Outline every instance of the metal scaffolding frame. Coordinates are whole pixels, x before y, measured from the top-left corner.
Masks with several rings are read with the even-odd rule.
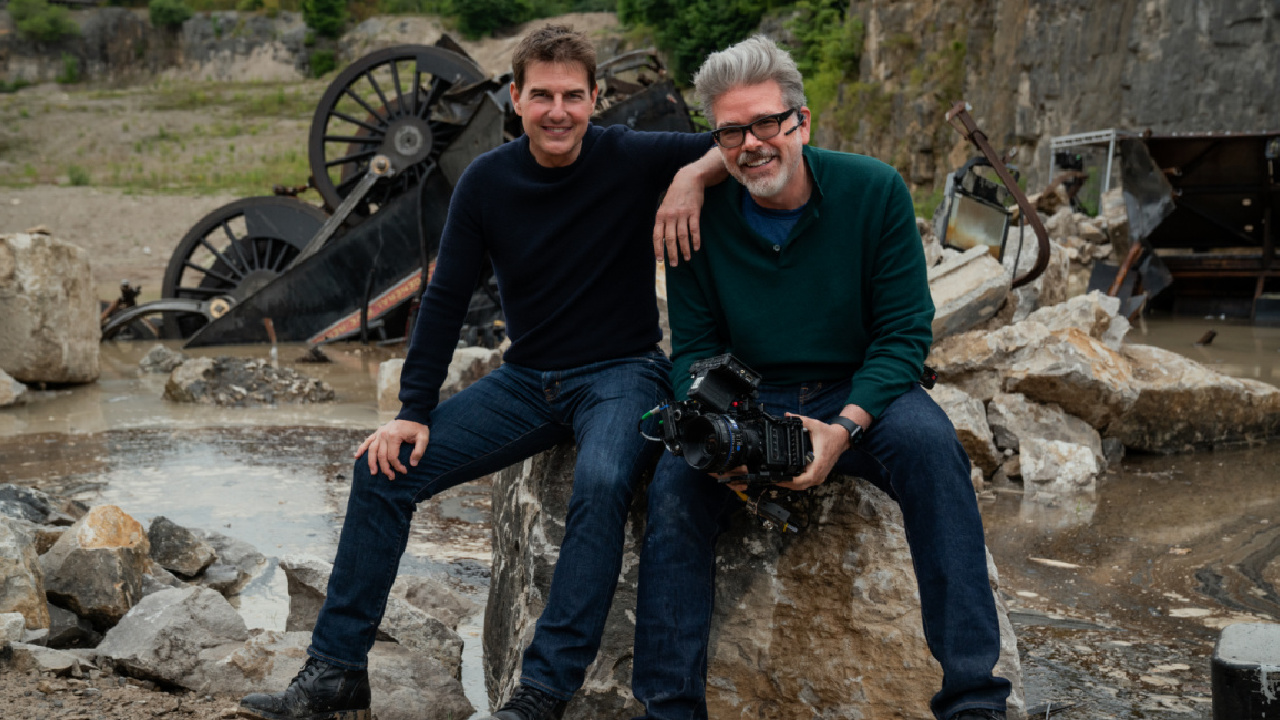
[[[1102,192],[1105,193],[1109,190],[1117,139],[1123,137],[1137,137],[1140,133],[1113,128],[1104,130],[1052,137],[1049,155],[1049,172],[1047,177],[1051,180],[1055,175],[1055,155],[1057,151],[1072,147],[1089,146],[1107,146],[1107,151],[1106,171],[1102,182]]]

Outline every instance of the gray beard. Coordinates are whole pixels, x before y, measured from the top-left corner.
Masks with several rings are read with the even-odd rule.
[[[747,178],[737,163],[726,162],[726,168],[733,177],[746,187],[749,193],[754,197],[772,197],[780,193],[785,187],[789,181],[792,173],[786,168],[781,168],[779,172],[770,178]],[[739,160],[748,162],[766,156],[760,153],[744,153],[739,156]],[[767,155],[776,159],[781,164],[780,154]]]

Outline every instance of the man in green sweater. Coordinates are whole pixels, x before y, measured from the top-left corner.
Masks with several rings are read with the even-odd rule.
[[[803,474],[782,485],[793,490],[814,487],[833,473],[861,475],[899,502],[917,575],[926,640],[944,671],[943,686],[930,703],[938,720],[1004,719],[1009,682],[992,674],[999,652],[998,619],[987,577],[983,529],[970,479],[970,463],[948,418],[919,384],[934,315],[923,251],[908,190],[894,168],[867,157],[808,147],[810,119],[800,74],[789,54],[759,35],[709,57],[695,77],[695,87],[732,180],[708,190],[701,218],[702,252],[667,272],[673,349],[673,383],[678,400],[686,399],[691,363],[729,351],[763,376],[759,397],[769,414],[799,414],[811,436],[814,458]],[[714,596],[715,541],[736,501],[729,488],[666,453],[649,490],[648,521],[640,569],[633,689],[650,719],[706,719],[705,685],[708,635]]]

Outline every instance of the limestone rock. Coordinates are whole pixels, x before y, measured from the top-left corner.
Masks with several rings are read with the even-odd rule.
[[[98,304],[92,285],[88,254],[82,249],[44,234],[0,234],[0,369],[21,382],[78,383],[94,382],[98,377],[100,332]]]
[[[189,358],[183,352],[171,350],[161,344],[155,344],[139,362],[139,367],[143,372],[152,373],[170,373]]]
[[[8,642],[21,642],[26,624],[25,616],[17,612],[4,612],[0,614],[0,638]]]
[[[189,584],[179,579],[160,565],[153,563],[150,570],[143,578],[143,597],[165,589],[187,587]]]
[[[62,504],[39,489],[10,484],[0,484],[0,515],[5,515],[39,525],[53,524],[62,525],[71,525],[76,519],[64,511]]]
[[[995,445],[982,401],[972,397],[958,388],[940,382],[929,392],[935,401],[946,413],[955,427],[957,434],[971,461],[986,474],[994,473],[1004,458]]]
[[[1044,324],[1050,331],[1061,330],[1072,327],[1080,329],[1090,336],[1101,341],[1112,350],[1119,351],[1131,325],[1126,318],[1119,316],[1119,299],[1105,295],[1096,290],[1085,295],[1074,297],[1061,304],[1036,310],[1027,320]]]
[[[1065,412],[1055,404],[1042,404],[1029,401],[1024,395],[999,393],[993,397],[986,407],[987,420],[994,436],[995,445],[1002,450],[1007,449],[1018,452],[1023,441],[1032,439],[1055,440],[1088,446],[1094,454],[1098,467],[1105,469],[1107,463],[1099,433],[1086,422]]]
[[[430,577],[401,575],[394,584],[391,593],[393,597],[398,597],[438,619],[448,627],[456,631],[461,622],[481,611],[482,606],[474,600],[455,589],[438,577]]]
[[[333,388],[323,381],[306,377],[291,368],[276,368],[266,360],[228,357],[206,358],[187,360],[173,370],[165,387],[164,398],[171,401],[230,406],[240,406],[281,403],[308,403],[327,402],[335,399]]]
[[[404,362],[404,358],[393,358],[379,364],[377,383],[377,395],[378,411],[383,412],[397,412],[401,406],[398,396],[400,384],[400,377]]]
[[[198,673],[201,663],[228,653],[220,648],[231,643],[239,644],[249,638],[244,622],[227,600],[212,589],[194,587],[165,590],[145,597],[114,627],[109,630],[97,649],[101,656],[110,660],[117,670],[132,676],[199,690]]]
[[[187,677],[188,687],[203,693],[218,693],[237,697],[254,692],[277,692],[287,687],[294,676],[306,661],[306,649],[310,643],[310,632],[259,631],[255,633],[240,645],[224,644],[205,652],[206,661],[194,666]]]
[[[289,612],[286,622],[286,630],[310,632],[313,628],[326,596],[329,577],[332,571],[332,564],[312,556],[286,556],[280,559],[279,564],[286,576],[289,599]]]
[[[216,554],[212,546],[196,537],[191,531],[174,523],[163,516],[157,516],[151,520],[147,535],[150,544],[151,558],[162,567],[180,575],[189,578],[198,574],[215,561]]]
[[[965,331],[995,315],[1009,290],[1011,279],[997,260],[992,258],[985,247],[979,246],[929,269],[928,274],[930,290],[935,308],[932,330],[935,339]]]
[[[1127,447],[1152,452],[1178,451],[1197,446],[1255,441],[1280,434],[1280,389],[1259,381],[1228,377],[1173,352],[1142,345],[1125,345],[1122,353],[1132,366],[1137,399],[1130,412],[1113,420],[1107,427],[1107,435],[1119,438]]]
[[[1062,493],[1068,493],[1080,490],[1094,491],[1098,467],[1093,451],[1088,446],[1060,441],[1030,438],[1023,442],[1020,454],[1021,473],[1025,484],[1029,487],[1034,483],[1044,490]]]
[[[258,576],[273,569],[268,560],[252,546],[244,542],[219,533],[198,528],[190,528],[193,534],[214,548],[217,558],[195,581],[217,590],[227,596],[233,595]]]
[[[87,664],[78,656],[70,652],[26,643],[12,643],[13,656],[11,661],[13,669],[19,672],[34,672],[64,677],[67,676],[80,677]]]
[[[442,622],[404,600],[396,597],[389,597],[383,618],[377,636],[379,640],[392,641],[419,654],[437,661],[449,676],[461,680],[461,659],[463,644],[459,635]]]
[[[1068,296],[1068,276],[1070,263],[1066,252],[1060,243],[1052,241],[1048,244],[1050,248],[1050,259],[1043,273],[1033,281],[1017,288],[1010,288],[1009,299],[993,321],[1001,321],[999,326],[1022,321],[1039,308],[1051,307],[1066,300]],[[1027,233],[1022,254],[1017,253],[1012,237],[1004,259],[1004,264],[1009,274],[1014,277],[1023,277],[1033,268],[1039,249],[1033,234]],[[1016,275],[1013,268],[1016,262],[1017,266]],[[994,330],[990,322],[986,327]]]
[[[379,640],[394,641],[436,661],[451,677],[460,678],[462,641],[453,628],[402,598],[391,596],[388,601],[377,636]],[[312,631],[326,595],[332,564],[311,556],[289,556],[279,561],[287,580],[290,602],[289,614],[286,623],[286,631]]]
[[[476,710],[466,698],[460,681],[451,675],[434,659],[403,645],[378,642],[369,655],[370,684],[376,689],[372,702],[373,714],[380,720],[420,720],[424,718],[440,718],[444,720],[467,720]]]
[[[710,633],[708,699],[711,717],[799,717],[930,718],[929,699],[941,685],[941,671],[929,655],[921,625],[916,584],[898,506],[885,494],[859,479],[832,478],[814,491],[812,525],[796,537],[764,532],[741,513],[720,541],[716,608]],[[503,471],[493,479],[494,563],[485,632],[485,670],[493,705],[509,696],[523,648],[542,609],[563,532],[564,510],[571,491],[573,449],[563,445]],[[635,499],[626,536],[623,569],[598,658],[588,670],[585,686],[569,707],[566,718],[623,717],[641,710],[628,693],[634,624],[627,611],[634,606],[637,553],[645,499]],[[1004,667],[1020,689],[1020,671],[1011,626],[1004,622]],[[1020,709],[1021,691],[1012,701]]]
[[[142,596],[142,578],[150,566],[148,541],[144,530],[138,522],[115,506],[106,505],[93,508],[64,534],[45,555],[40,558],[49,599],[91,621],[97,628],[106,628],[117,623]]]
[[[25,619],[25,626],[32,629],[49,627],[50,620],[45,600],[46,594],[44,576],[33,537],[15,520],[0,514],[0,579],[0,613],[20,613]]]
[[[16,380],[9,375],[0,368],[0,408],[12,406],[18,404],[25,403],[27,399],[27,387],[22,383]]]
[[[1004,374],[1003,388],[1008,392],[1019,392],[1036,401],[1057,404],[1069,413],[1083,419],[1095,428],[1106,427],[1113,419],[1123,416],[1136,402],[1138,394],[1134,386],[1129,362],[1119,354],[1077,328],[1053,332],[1031,352],[1024,353]]]
[[[475,346],[459,348],[455,351],[447,371],[447,375],[440,389],[440,398],[441,402],[458,393],[501,365],[502,355],[500,350]],[[379,367],[378,384],[378,405],[380,411],[393,412],[400,410],[400,403],[398,398],[400,375],[404,362],[401,358],[384,361]]]

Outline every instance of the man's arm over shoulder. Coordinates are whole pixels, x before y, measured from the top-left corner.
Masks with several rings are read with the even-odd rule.
[[[445,378],[470,301],[482,268],[485,249],[485,239],[481,220],[482,216],[485,182],[483,178],[485,165],[478,160],[461,177],[451,199],[448,215],[441,237],[435,267],[421,304],[412,339],[402,371],[399,397],[402,406],[397,418],[427,425],[432,411],[439,402],[439,389]]]
[[[870,297],[870,332],[873,338],[862,365],[854,375],[848,403],[859,406],[874,417],[918,380],[932,340],[931,326],[934,315],[934,308],[927,280],[927,270],[922,245],[915,222],[914,206],[909,191],[897,172],[887,167],[880,174],[884,185],[884,199],[878,237],[866,239],[873,243]]]

